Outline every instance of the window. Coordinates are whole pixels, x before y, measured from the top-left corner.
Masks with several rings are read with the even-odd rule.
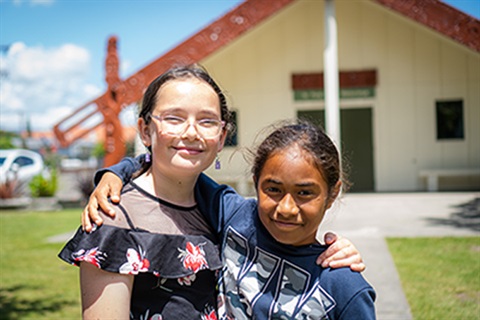
[[[463,100],[453,100],[449,101],[437,101],[436,104],[437,137],[437,140],[452,139],[464,139],[464,131],[463,108]]]
[[[225,146],[237,146],[238,144],[238,139],[237,141],[238,135],[237,137],[238,131],[237,112],[235,111],[231,111],[231,115],[233,127],[233,131],[229,132],[226,138],[225,142]]]
[[[21,168],[22,167],[26,166],[31,165],[35,162],[32,159],[24,156],[20,156],[13,161],[14,164],[18,164]]]

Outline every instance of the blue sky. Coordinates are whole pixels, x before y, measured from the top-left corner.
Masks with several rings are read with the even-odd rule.
[[[25,128],[26,117],[30,118],[32,130],[49,130],[53,124],[90,99],[95,97],[105,89],[104,78],[104,63],[107,37],[116,34],[119,38],[119,52],[121,63],[121,77],[128,76],[169,50],[241,3],[241,0],[74,0],[0,0],[0,70],[1,74],[0,99],[0,129],[17,131]],[[480,19],[480,0],[450,0],[445,2],[475,17]]]

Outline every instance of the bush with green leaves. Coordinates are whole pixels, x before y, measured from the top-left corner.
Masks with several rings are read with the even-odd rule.
[[[15,138],[19,137],[19,135],[14,133],[2,130],[0,130],[0,149],[11,149],[15,147],[12,141]]]
[[[95,144],[93,150],[91,151],[93,156],[98,159],[104,158],[106,154],[106,151],[103,142],[100,142]]]
[[[50,197],[54,196],[57,190],[58,185],[57,178],[57,174],[56,170],[51,170],[48,175],[44,173],[34,176],[30,182],[29,185],[30,190],[33,197]]]

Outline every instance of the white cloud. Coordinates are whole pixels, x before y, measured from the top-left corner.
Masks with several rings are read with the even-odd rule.
[[[32,131],[51,130],[53,125],[77,108],[100,93],[100,89],[86,82],[91,68],[90,54],[86,49],[72,44],[66,44],[56,48],[28,47],[22,43],[14,43],[5,55],[0,56],[0,74],[2,75],[0,89],[0,128],[4,130],[17,131],[25,128],[22,124],[23,119],[30,119]]]
[[[131,65],[132,65],[130,61],[128,60],[121,60],[120,65],[120,72],[122,75],[125,74],[132,72],[131,69]]]

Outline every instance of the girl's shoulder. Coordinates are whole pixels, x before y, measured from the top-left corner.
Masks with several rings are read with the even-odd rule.
[[[375,312],[374,303],[376,298],[376,294],[374,289],[366,280],[361,273],[355,272],[347,268],[340,268],[334,269],[328,268],[323,270],[320,276],[320,285],[333,302],[331,310],[328,311],[332,319],[348,319],[352,318],[371,319],[375,319]]]

